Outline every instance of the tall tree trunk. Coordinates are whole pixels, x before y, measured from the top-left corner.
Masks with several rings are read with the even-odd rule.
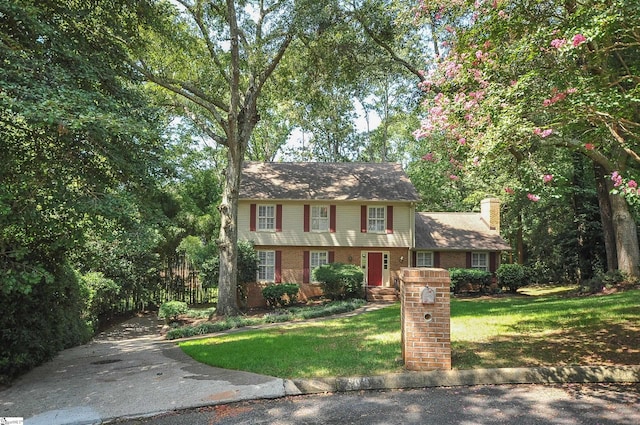
[[[524,264],[524,251],[523,232],[522,213],[523,212],[519,211],[517,217],[516,250],[517,250],[518,264]]]
[[[237,212],[238,198],[243,160],[243,155],[230,147],[227,151],[227,165],[225,174],[226,180],[223,190],[221,203],[219,207],[221,215],[221,224],[219,238],[219,268],[218,299],[216,311],[217,316],[234,316],[240,314],[237,302],[237,258],[238,254],[237,243]]]
[[[231,66],[230,93],[230,106],[228,110],[225,131],[227,139],[227,163],[225,175],[225,183],[219,208],[221,215],[221,224],[219,238],[219,272],[218,299],[216,311],[217,316],[235,316],[239,314],[237,299],[237,256],[238,252],[237,243],[237,210],[241,173],[245,150],[240,134],[239,121],[241,113],[240,80],[239,30],[237,24],[234,0],[227,0],[227,7],[230,38]]]
[[[588,203],[581,191],[573,190],[571,196],[571,205],[573,212],[576,236],[577,258],[577,268],[576,272],[578,281],[582,281],[592,277],[592,270],[590,258],[590,248],[587,244],[586,226],[587,214],[585,207]],[[572,186],[578,189],[585,177],[585,160],[580,154],[574,153],[572,156],[573,170],[574,168]]]
[[[630,277],[640,277],[640,254],[638,242],[637,229],[635,222],[629,210],[627,202],[622,196],[611,194],[609,195],[612,211],[612,221],[616,242],[616,246],[618,269]]]
[[[596,187],[604,241],[607,261],[607,271],[616,271],[618,267],[616,243],[616,239],[614,231],[611,205],[609,195],[609,190],[605,179],[606,171],[600,164],[594,162],[593,164],[595,177]]]
[[[611,207],[611,219],[615,240],[617,264],[617,269],[632,278],[640,277],[640,251],[638,242],[637,227],[634,219],[629,210],[627,202],[621,195],[610,193],[614,187],[611,179],[605,178],[609,200]],[[629,156],[629,152],[622,146],[618,146],[613,149],[612,155],[613,161],[613,169],[624,173]],[[609,169],[605,168],[609,173]]]

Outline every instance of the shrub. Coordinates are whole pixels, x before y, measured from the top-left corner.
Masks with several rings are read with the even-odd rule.
[[[363,288],[364,274],[360,267],[351,264],[335,263],[321,265],[313,270],[313,280],[320,282],[324,295],[330,299],[334,300],[346,298],[350,298],[363,297]]]
[[[170,301],[162,304],[159,309],[158,316],[160,318],[164,318],[166,323],[169,323],[177,320],[179,315],[187,313],[188,309],[188,305],[184,302],[178,301]]]
[[[598,273],[598,277],[600,277],[603,283],[606,287],[610,287],[625,282],[628,278],[625,273],[619,270],[614,270],[612,271],[608,271],[605,273]]]
[[[210,322],[206,322],[193,326],[186,326],[169,330],[166,336],[169,340],[224,331],[225,330],[268,323],[277,323],[299,319],[308,319],[327,316],[352,311],[366,304],[366,301],[361,299],[352,299],[354,300],[336,301],[324,305],[309,307],[295,307],[284,310],[278,310],[266,315],[262,318],[248,317],[230,317],[222,321]]]
[[[499,284],[503,287],[509,288],[509,292],[515,293],[520,288],[527,285],[529,282],[529,276],[530,274],[527,267],[519,264],[501,264],[499,268],[497,269],[496,274]]]
[[[87,319],[92,325],[95,330],[98,326],[100,319],[116,310],[120,300],[119,293],[120,295],[121,286],[111,279],[107,278],[100,272],[91,272],[79,277],[80,280],[84,287],[85,294],[85,298],[87,302],[86,312],[85,314]]]
[[[598,272],[595,277],[584,281],[581,285],[581,292],[586,293],[597,293],[602,292],[604,288],[608,288],[616,285],[625,281],[626,277],[623,273],[617,270],[604,273]]]
[[[450,285],[451,289],[454,293],[459,293],[464,285],[470,284],[474,289],[479,288],[483,293],[488,289],[491,283],[491,273],[483,270],[475,269],[451,268],[449,271],[451,281]]]
[[[296,302],[298,293],[300,288],[298,284],[289,283],[291,284],[280,284],[270,285],[262,289],[262,294],[266,301],[268,306],[274,308],[280,306],[286,306]]]
[[[3,267],[16,264],[0,264],[0,280],[3,284],[0,290],[0,304],[4,310],[0,320],[0,384],[6,383],[20,374],[54,357],[59,351],[88,341],[91,336],[91,330],[82,316],[86,303],[86,295],[76,273],[64,259],[60,259],[58,264],[43,264],[29,258],[23,262],[33,266],[41,266],[41,270],[35,270],[33,276],[27,276],[16,267],[18,272]],[[20,290],[19,285],[29,289]]]

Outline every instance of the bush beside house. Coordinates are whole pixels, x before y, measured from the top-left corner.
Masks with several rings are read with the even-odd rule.
[[[508,288],[510,292],[515,293],[520,288],[527,285],[529,282],[529,271],[527,267],[520,264],[502,264],[496,271],[496,275],[499,285],[503,288]]]
[[[456,294],[457,294],[463,291],[479,291],[484,293],[488,292],[491,285],[492,278],[492,274],[487,271],[478,269],[450,268],[449,271],[451,282],[451,290]]]
[[[324,295],[331,300],[364,297],[363,290],[364,274],[360,267],[352,264],[334,263],[330,263],[315,268],[312,273],[314,281],[320,282]]]
[[[276,284],[274,285],[269,285],[262,289],[262,294],[268,306],[272,308],[288,306],[296,302],[298,293],[301,287],[297,284]]]

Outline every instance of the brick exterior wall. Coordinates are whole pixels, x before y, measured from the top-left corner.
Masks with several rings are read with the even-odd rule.
[[[439,267],[444,269],[457,268],[467,268],[466,258],[467,254],[466,252],[454,251],[441,251],[440,254],[440,262]]]
[[[298,300],[304,302],[322,296],[322,291],[319,284],[313,283],[303,283],[303,251],[334,251],[334,262],[361,265],[361,255],[363,251],[383,251],[389,253],[389,281],[382,284],[393,288],[395,280],[399,279],[400,269],[408,264],[408,248],[332,247],[306,247],[297,246],[293,247],[285,246],[278,247],[268,246],[255,246],[255,250],[277,250],[281,252],[281,273],[282,283],[296,283],[300,285],[300,291],[298,295]],[[261,292],[267,283],[260,282],[248,284],[248,293],[247,308],[265,307],[266,303]]]
[[[440,262],[439,267],[444,269],[457,268],[468,268],[467,261],[467,252],[461,251],[441,251],[439,255],[440,255]],[[496,269],[500,266],[501,262],[501,257],[500,252],[495,252],[495,267]]]
[[[450,314],[450,279],[447,271],[443,269],[403,268],[401,272],[401,313],[402,335],[402,355],[405,369],[414,371],[447,370],[451,369]],[[421,300],[421,294],[426,285],[436,290],[435,304],[423,304]]]

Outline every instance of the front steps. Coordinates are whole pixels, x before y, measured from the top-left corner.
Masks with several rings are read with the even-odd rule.
[[[398,293],[394,287],[367,286],[366,291],[366,297],[367,301],[372,302],[388,302],[390,303],[397,302],[399,299]]]

